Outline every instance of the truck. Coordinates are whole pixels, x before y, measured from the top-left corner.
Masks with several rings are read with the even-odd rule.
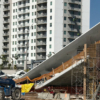
[[[10,79],[12,78],[2,77],[4,78],[0,78],[0,100],[4,100],[6,96],[7,97],[12,96],[10,97],[14,100],[20,100],[21,96],[21,89],[18,87],[17,86],[14,81],[15,80]]]

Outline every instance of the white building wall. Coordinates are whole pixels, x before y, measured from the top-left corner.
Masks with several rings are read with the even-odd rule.
[[[3,33],[3,0],[0,0],[0,55],[2,55],[2,43],[3,37],[2,39]],[[0,63],[1,65],[2,61],[0,58]]]
[[[51,54],[53,54],[59,51],[62,47],[62,40],[63,34],[62,36],[63,30],[63,0],[48,0],[47,7],[47,41],[46,45],[47,43],[46,54],[47,56],[51,51]],[[52,16],[52,20],[50,20],[50,16]],[[52,23],[52,27],[50,27],[50,23]],[[50,34],[50,30],[52,30],[52,34]],[[50,9],[52,9],[52,11],[50,14]],[[50,5],[50,2],[52,2],[52,5]],[[50,38],[52,38],[52,41],[50,41]],[[50,47],[51,44],[51,49]]]
[[[60,50],[62,49],[63,45],[63,3],[64,5],[63,0],[55,0],[55,7],[54,11],[55,15],[54,24],[54,52],[56,53]]]
[[[34,40],[36,40],[36,29],[35,28],[36,24],[34,20],[35,18],[36,20],[36,14],[35,16],[36,8],[35,7],[37,3],[35,0],[34,1],[33,3],[32,0],[30,0],[30,27],[33,26],[33,30],[32,28],[30,28],[29,41],[29,60],[33,60],[31,59],[35,60],[36,58],[36,42]],[[31,40],[33,39],[33,43],[31,43]],[[32,9],[32,6],[34,6],[34,9]],[[33,45],[33,51],[31,48]],[[34,15],[31,14],[34,13]],[[30,55],[33,54],[33,56]],[[33,37],[32,35],[33,32]],[[33,21],[32,22],[32,20],[33,20]],[[35,48],[35,49],[34,50],[34,48]]]
[[[90,26],[90,0],[82,0],[82,13],[81,11],[82,17],[82,32],[83,34],[89,30]]]

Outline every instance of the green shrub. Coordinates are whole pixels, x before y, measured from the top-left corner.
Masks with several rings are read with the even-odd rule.
[[[14,65],[14,69],[17,69],[16,65]]]
[[[11,64],[8,64],[8,69],[10,69],[11,68]]]

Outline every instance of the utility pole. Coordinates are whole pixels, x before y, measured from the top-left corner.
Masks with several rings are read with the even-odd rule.
[[[83,82],[84,80],[83,87],[84,99],[85,100],[86,100],[86,69],[87,57],[87,44],[84,44],[84,78]]]

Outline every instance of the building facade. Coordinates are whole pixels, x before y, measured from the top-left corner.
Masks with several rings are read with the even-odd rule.
[[[0,38],[1,36],[0,43],[0,47],[1,45],[0,51],[0,55],[2,55],[2,40],[3,30],[2,32],[3,28],[3,0],[0,0]],[[2,61],[0,58],[0,63],[1,65]]]
[[[7,57],[7,58],[10,64],[11,56],[11,20],[12,20],[11,16],[12,12],[11,14],[12,5],[12,1],[10,0],[4,0],[3,3],[3,8],[4,6],[3,13],[3,37],[2,44],[3,42],[2,50],[3,50],[2,54],[6,57]],[[7,62],[5,61],[2,62],[5,64],[6,67]]]
[[[4,32],[7,32],[11,31],[10,33],[10,37],[9,35],[5,36],[5,39],[10,38],[4,43],[9,43],[9,49],[2,49],[6,51],[6,55],[10,54],[8,55],[11,57],[17,54],[19,57],[17,61],[14,58],[14,64],[21,64],[23,65],[26,60],[30,61],[31,60],[43,60],[47,59],[52,55],[56,53],[63,48],[67,44],[72,41],[79,36],[77,29],[78,28],[81,34],[82,34],[88,30],[89,29],[90,13],[90,0],[12,0],[10,5],[11,10],[7,9],[7,12],[11,11],[10,12],[11,16],[7,16],[3,18],[7,20],[9,18],[11,19],[10,28],[11,29],[7,28],[6,31],[4,29]],[[76,17],[76,23],[74,22],[73,21],[73,17]],[[5,25],[9,25],[9,23],[7,22],[3,24]],[[10,53],[8,53],[8,51],[5,50],[9,50]],[[8,5],[10,4],[5,4]],[[76,24],[77,22],[77,26]]]

